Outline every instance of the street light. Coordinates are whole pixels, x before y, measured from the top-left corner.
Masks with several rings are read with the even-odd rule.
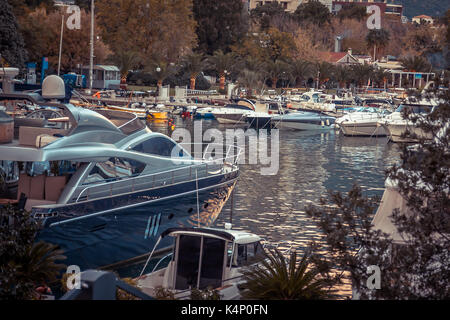
[[[157,78],[157,88],[155,98],[155,104],[157,104],[158,94],[159,96],[160,89],[159,80],[160,82],[159,74],[161,71],[161,69],[158,65],[155,70],[158,73]]]
[[[65,7],[69,7],[73,2],[68,3],[70,2],[65,3],[61,2],[55,2],[54,5],[60,7],[64,8],[63,9],[61,20],[61,26],[60,39],[59,50],[58,65],[58,69],[57,73],[59,77],[60,75],[61,56],[62,54],[62,46],[64,27],[64,22],[65,18],[64,11]]]

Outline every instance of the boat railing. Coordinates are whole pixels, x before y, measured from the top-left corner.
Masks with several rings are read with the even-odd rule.
[[[86,201],[93,197],[95,198],[109,196],[115,196],[127,193],[170,185],[182,182],[194,181],[199,179],[223,174],[228,167],[232,171],[237,170],[237,164],[243,149],[233,145],[225,146],[227,149],[224,157],[214,158],[207,158],[207,155],[213,153],[209,150],[211,145],[215,145],[223,148],[225,145],[212,143],[207,145],[203,152],[203,157],[198,164],[199,159],[191,158],[183,161],[193,162],[194,164],[183,165],[180,167],[159,172],[142,175],[133,176],[129,176],[115,180],[86,186],[78,195],[75,202]],[[176,161],[182,162],[184,158],[177,158]]]

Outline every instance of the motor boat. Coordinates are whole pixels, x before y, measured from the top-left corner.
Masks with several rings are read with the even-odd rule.
[[[60,109],[63,117],[57,120],[66,122],[66,127],[61,128],[20,126],[18,140],[11,135],[0,144],[0,161],[19,169],[17,192],[11,197],[11,191],[0,195],[0,202],[17,205],[24,204],[24,209],[31,212],[33,218],[42,223],[36,241],[42,240],[59,246],[67,258],[64,263],[77,265],[82,269],[106,267],[144,255],[163,231],[170,227],[199,225],[206,228],[215,221],[233,189],[239,174],[237,163],[240,152],[227,152],[223,159],[211,159],[204,156],[194,157],[187,146],[182,146],[163,134],[152,132],[141,120],[131,113],[112,110],[90,110],[56,102],[46,103]],[[51,88],[64,87],[64,82],[47,86],[47,77],[43,84],[43,97],[58,97],[52,93]],[[202,154],[207,153],[209,146],[194,146]],[[163,246],[168,248],[173,244],[169,241],[163,241]]]
[[[245,123],[246,116],[255,112],[256,110],[255,104],[251,101],[247,99],[241,99],[236,102],[238,103],[227,104],[223,107],[214,109],[212,113],[218,122],[224,124],[241,124]]]
[[[336,105],[330,102],[331,96],[325,94],[319,91],[312,90],[302,94],[299,102],[293,105],[294,109],[301,111],[311,111],[332,112],[336,112]]]
[[[213,110],[216,108],[210,107],[203,107],[205,108],[200,108],[196,109],[195,114],[195,118],[211,119],[215,119],[214,118]]]
[[[312,130],[318,130],[325,131],[334,128],[335,118],[322,113],[318,112],[296,111],[298,112],[291,112],[279,115],[274,115],[271,119],[272,124],[275,128],[280,129]]]
[[[423,118],[428,114],[432,112],[438,107],[439,103],[437,100],[431,99],[425,99],[419,100],[407,99],[394,112],[378,122],[379,125],[383,127],[390,141],[394,142],[413,143],[418,141],[418,139],[431,139],[432,137],[430,133],[426,133],[419,127],[417,123],[403,117],[404,108],[409,110],[408,111],[419,118]],[[416,138],[412,137],[405,137],[406,132],[410,132],[416,136]]]
[[[339,127],[342,133],[346,136],[369,136],[371,137],[386,136],[386,132],[384,128],[378,123],[381,121],[389,114],[391,113],[386,110],[370,107],[360,107],[362,108],[357,108],[354,112],[350,112],[341,117],[336,120],[336,126],[340,126]]]
[[[173,251],[158,262],[151,273],[142,274],[146,268],[145,266],[140,276],[136,279],[137,287],[145,293],[153,297],[157,295],[158,289],[170,290],[176,299],[190,299],[191,290],[195,288],[201,290],[209,288],[216,289],[223,300],[236,300],[241,297],[239,287],[243,282],[243,269],[256,264],[265,259],[265,252],[259,236],[245,231],[232,230],[230,224],[226,224],[224,229],[214,228],[169,228],[160,235],[161,240],[169,236],[175,238]],[[170,257],[170,261],[166,267],[156,270],[162,260]],[[152,255],[150,254],[148,261]]]

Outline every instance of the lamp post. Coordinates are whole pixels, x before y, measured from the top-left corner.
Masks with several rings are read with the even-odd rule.
[[[158,94],[159,96],[160,90],[160,75],[161,69],[158,65],[155,70],[157,73],[157,88],[155,98],[155,104],[157,104]]]
[[[58,66],[57,73],[59,77],[60,75],[61,58],[62,52],[62,47],[64,28],[64,22],[65,18],[64,11],[65,7],[67,7],[70,5],[61,2],[57,2],[53,5],[63,8],[61,20],[61,27],[60,36],[59,51],[58,62]]]
[[[94,0],[91,0],[91,25],[90,44],[90,60],[89,79],[89,88],[88,93],[91,94],[93,85],[93,66],[94,46],[94,13],[95,7]]]

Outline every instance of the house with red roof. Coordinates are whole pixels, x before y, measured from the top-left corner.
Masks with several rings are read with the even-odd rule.
[[[320,52],[319,57],[320,60],[325,61],[332,64],[342,64],[346,65],[353,64],[357,64],[359,63],[358,59],[353,56],[351,52],[351,50],[350,50],[346,52]]]

